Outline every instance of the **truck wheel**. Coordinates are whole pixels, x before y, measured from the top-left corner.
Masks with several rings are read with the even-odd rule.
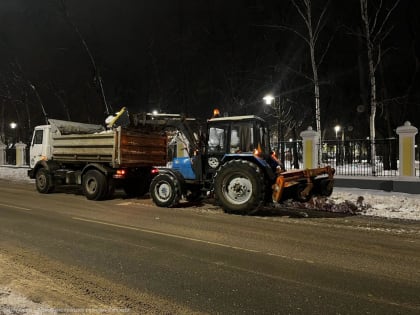
[[[162,207],[172,207],[177,206],[181,197],[180,188],[180,184],[177,178],[171,175],[167,174],[158,174],[152,181],[150,187],[150,193],[153,200],[156,205]]]
[[[300,183],[299,185],[298,183],[295,189],[293,199],[299,202],[308,202],[312,197],[312,193],[311,191],[306,195],[303,194],[304,189],[306,188],[306,184],[304,183]]]
[[[225,212],[244,212],[249,214],[258,210],[259,207],[263,204],[265,192],[264,176],[259,168],[252,162],[241,160],[233,160],[221,166],[219,170],[216,173],[214,179],[214,185],[215,197],[222,207]]]
[[[40,168],[37,172],[35,178],[36,187],[38,191],[39,192],[44,194],[51,193],[54,189],[53,181],[51,176],[48,171],[44,168]]]
[[[99,200],[104,199],[108,191],[108,184],[105,176],[100,172],[96,170],[88,170],[83,177],[83,181],[82,186],[83,192],[87,199],[92,200]]]

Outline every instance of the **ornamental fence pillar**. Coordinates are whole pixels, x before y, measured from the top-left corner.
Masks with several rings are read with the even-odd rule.
[[[416,127],[412,126],[410,122],[406,121],[403,126],[397,127],[396,132],[399,136],[399,175],[402,177],[412,177],[416,176],[415,171],[415,136],[419,130]]]
[[[21,142],[15,144],[16,152],[16,166],[21,166],[26,165],[26,154],[25,150],[27,145]]]
[[[309,125],[308,129],[300,133],[303,140],[303,169],[310,168],[314,168],[318,167],[318,160],[319,134],[315,131]]]
[[[5,165],[6,163],[6,148],[7,146],[0,141],[0,165]]]

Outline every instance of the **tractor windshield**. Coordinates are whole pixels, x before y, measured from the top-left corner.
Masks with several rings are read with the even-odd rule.
[[[228,153],[232,154],[239,153],[252,153],[255,149],[259,149],[263,153],[269,153],[269,134],[266,127],[262,121],[253,119],[245,120],[236,120],[231,120],[219,121],[216,123],[209,124],[208,143],[207,141],[209,153]]]

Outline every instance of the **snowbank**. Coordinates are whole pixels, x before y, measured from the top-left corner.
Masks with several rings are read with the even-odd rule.
[[[31,179],[27,176],[27,172],[29,169],[28,167],[24,167],[4,166],[0,166],[0,179],[5,179],[13,181],[26,182],[33,182],[35,181]]]

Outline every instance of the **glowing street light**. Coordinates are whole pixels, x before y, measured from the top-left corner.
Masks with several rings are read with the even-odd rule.
[[[267,96],[263,97],[263,101],[264,100],[266,105],[272,105],[274,100],[275,100],[275,97],[271,95],[265,95]]]
[[[275,111],[275,117],[277,121],[277,151],[279,155],[281,161],[284,163],[284,159],[285,159],[283,143],[282,144],[283,139],[283,135],[281,123],[282,115],[281,101],[279,96],[274,96],[270,94],[267,95],[262,98],[266,105],[270,105]]]
[[[12,140],[14,144],[17,141],[18,135],[17,129],[18,125],[16,122],[12,121],[9,125],[9,126],[13,131],[13,136]]]
[[[341,126],[339,125],[337,125],[334,127],[336,139],[338,139],[338,132],[341,130]]]

